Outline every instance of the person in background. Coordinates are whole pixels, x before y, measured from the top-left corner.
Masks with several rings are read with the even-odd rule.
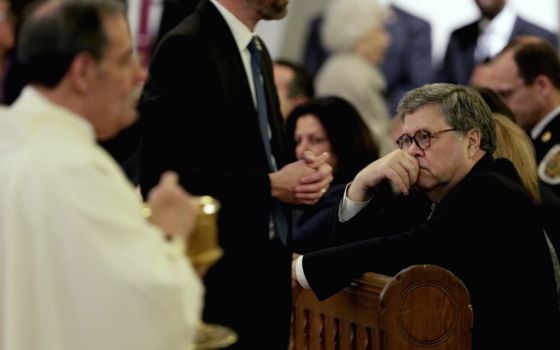
[[[378,67],[382,61],[387,48],[391,40],[385,29],[384,24],[386,13],[385,8],[380,5],[377,0],[335,0],[329,4],[326,10],[322,36],[323,43],[332,53],[320,70],[315,81],[316,92],[317,96],[338,96],[347,100],[357,109],[371,133],[374,140],[379,147],[380,154],[386,154],[395,148],[389,134],[389,117],[383,94],[385,87],[385,81]],[[353,18],[349,23],[348,18]]]
[[[398,102],[407,91],[431,82],[433,78],[432,63],[432,53],[431,28],[430,23],[408,12],[394,4],[390,4],[385,25],[386,29],[391,39],[380,68],[386,82],[386,88],[384,93],[390,116],[395,115]],[[305,46],[304,65],[315,76],[331,52],[326,49],[322,43],[320,35],[324,21],[323,15],[319,15],[311,20]]]
[[[441,68],[438,73],[437,81],[466,85],[470,82],[475,66],[495,57],[511,40],[519,36],[532,35],[540,37],[556,48],[558,44],[557,36],[553,33],[521,18],[516,12],[513,6],[505,0],[474,0],[481,13],[481,18],[452,32],[449,41]]]
[[[514,114],[517,124],[527,132],[531,138],[535,148],[539,179],[560,198],[560,59],[555,49],[541,39],[533,37],[521,37],[511,42],[490,64],[493,73],[488,80],[486,86],[497,92]]]
[[[450,270],[464,282],[470,293],[474,313],[473,348],[557,348],[560,344],[558,331],[560,319],[551,257],[534,204],[519,182],[519,177],[510,161],[491,157],[496,149],[495,123],[491,112],[478,93],[471,88],[449,84],[431,84],[408,92],[399,105],[399,115],[403,120],[403,134],[397,141],[398,149],[372,163],[359,172],[345,192],[339,207],[332,234],[339,246],[305,254],[294,260],[293,278],[302,286],[310,287],[321,300],[340,290],[369,270],[392,276],[405,267],[416,264],[435,264]],[[420,196],[432,202],[431,208],[416,203]],[[521,279],[513,289],[510,284]],[[532,322],[518,322],[522,318]]]
[[[331,227],[333,208],[342,194],[347,183],[351,181],[358,172],[367,165],[378,158],[378,150],[367,128],[356,109],[347,101],[338,97],[320,97],[311,100],[295,108],[289,117],[287,123],[288,135],[295,140],[295,151],[297,159],[303,157],[303,153],[308,150],[316,154],[326,152],[330,154],[329,163],[333,170],[333,181],[325,195],[318,203],[298,213],[294,219],[293,247],[296,252],[303,253],[321,248]]]
[[[278,95],[283,118],[286,119],[295,107],[304,103],[315,96],[313,84],[313,79],[305,69],[304,67],[287,60],[280,59],[275,61],[273,67],[274,80]]]
[[[541,217],[541,221],[550,252],[555,275],[557,294],[560,302],[560,265],[558,259],[558,253],[560,250],[560,225],[558,222],[557,217],[560,212],[560,200],[547,188],[539,184],[537,172],[537,165],[535,159],[535,152],[531,141],[527,134],[512,120],[501,114],[497,113],[493,113],[496,124],[497,146],[494,156],[496,159],[502,157],[510,160],[518,171],[521,182],[529,194],[534,203],[538,205]]]
[[[295,162],[286,133],[273,78],[272,61],[264,43],[253,33],[259,20],[280,19],[286,14],[288,1],[284,0],[201,0],[195,12],[166,34],[155,50],[140,105],[141,115],[145,125],[140,150],[140,185],[144,194],[155,185],[162,172],[169,169],[177,171],[182,185],[195,195],[212,195],[222,203],[218,219],[219,240],[225,254],[205,275],[206,296],[203,320],[228,326],[238,333],[239,339],[232,349],[286,349],[288,345],[291,309],[291,287],[290,272],[291,250],[290,209],[292,204],[316,204],[332,180],[332,169],[326,162],[328,154],[316,156],[309,152],[302,159]],[[256,261],[267,268],[267,273],[258,280],[259,293],[247,293],[247,287],[254,286],[255,278],[244,273],[253,267]]]
[[[5,76],[9,66],[11,58],[11,54],[15,41],[15,24],[13,15],[10,8],[10,0],[0,0],[0,104],[4,104],[4,93],[3,89]]]
[[[189,234],[195,223],[197,211],[194,201],[177,183],[177,174],[167,173],[149,195],[146,206],[152,214],[148,221],[143,214],[143,205],[118,166],[94,140],[111,137],[136,119],[135,91],[147,76],[135,59],[123,4],[107,0],[57,0],[46,2],[23,24],[17,53],[30,81],[14,104],[0,110],[0,200],[0,263],[2,267],[0,274],[0,348],[14,350],[42,349],[47,350],[137,350],[186,349],[194,340],[202,309],[203,289],[199,278],[184,254]]]
[[[430,23],[423,19],[410,13],[391,3],[385,25],[391,40],[380,67],[386,82],[385,96],[390,116],[395,116],[399,102],[406,92],[432,82],[433,78],[431,27]]]
[[[542,224],[549,247],[554,269],[558,295],[560,299],[560,266],[557,253],[560,248],[560,226],[556,218],[560,210],[560,200],[545,186],[539,180],[534,148],[530,138],[515,122],[513,114],[497,93],[488,88],[476,88],[492,111],[496,125],[497,146],[493,158],[505,158],[511,161],[519,174],[520,181],[534,203],[538,206]]]

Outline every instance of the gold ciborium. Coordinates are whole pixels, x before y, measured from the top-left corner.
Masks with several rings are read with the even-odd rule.
[[[200,214],[197,220],[196,225],[189,239],[186,253],[190,260],[193,266],[200,274],[204,274],[207,270],[221,258],[223,252],[219,245],[218,239],[217,220],[217,215],[221,204],[211,196],[202,196],[197,198],[198,203],[200,210]],[[231,328],[216,324],[208,324],[201,322],[198,329],[195,343],[190,348],[190,350],[202,350],[221,349],[233,344],[237,341],[237,335]]]

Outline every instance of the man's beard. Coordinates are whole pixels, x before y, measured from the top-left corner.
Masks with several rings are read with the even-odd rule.
[[[257,13],[261,19],[266,20],[276,20],[284,18],[287,13],[287,9],[288,1],[282,0],[263,1],[261,0],[249,0],[249,3],[255,8]]]

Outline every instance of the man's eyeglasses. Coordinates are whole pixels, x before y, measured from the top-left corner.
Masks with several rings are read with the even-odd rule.
[[[429,148],[431,143],[431,139],[442,133],[450,131],[455,131],[455,128],[448,129],[432,132],[422,129],[415,132],[413,136],[407,135],[409,134],[404,134],[397,139],[396,142],[398,146],[401,150],[408,150],[413,141],[419,149],[425,150]]]

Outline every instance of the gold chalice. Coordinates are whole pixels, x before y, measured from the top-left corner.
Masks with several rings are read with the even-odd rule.
[[[220,259],[223,254],[218,242],[217,215],[221,204],[211,196],[202,196],[197,198],[200,210],[200,214],[197,220],[196,225],[189,239],[186,253],[194,267],[198,272],[203,274],[210,267]],[[190,348],[190,350],[202,350],[221,349],[233,344],[237,341],[237,335],[231,328],[216,324],[207,324],[201,321],[195,342]]]

